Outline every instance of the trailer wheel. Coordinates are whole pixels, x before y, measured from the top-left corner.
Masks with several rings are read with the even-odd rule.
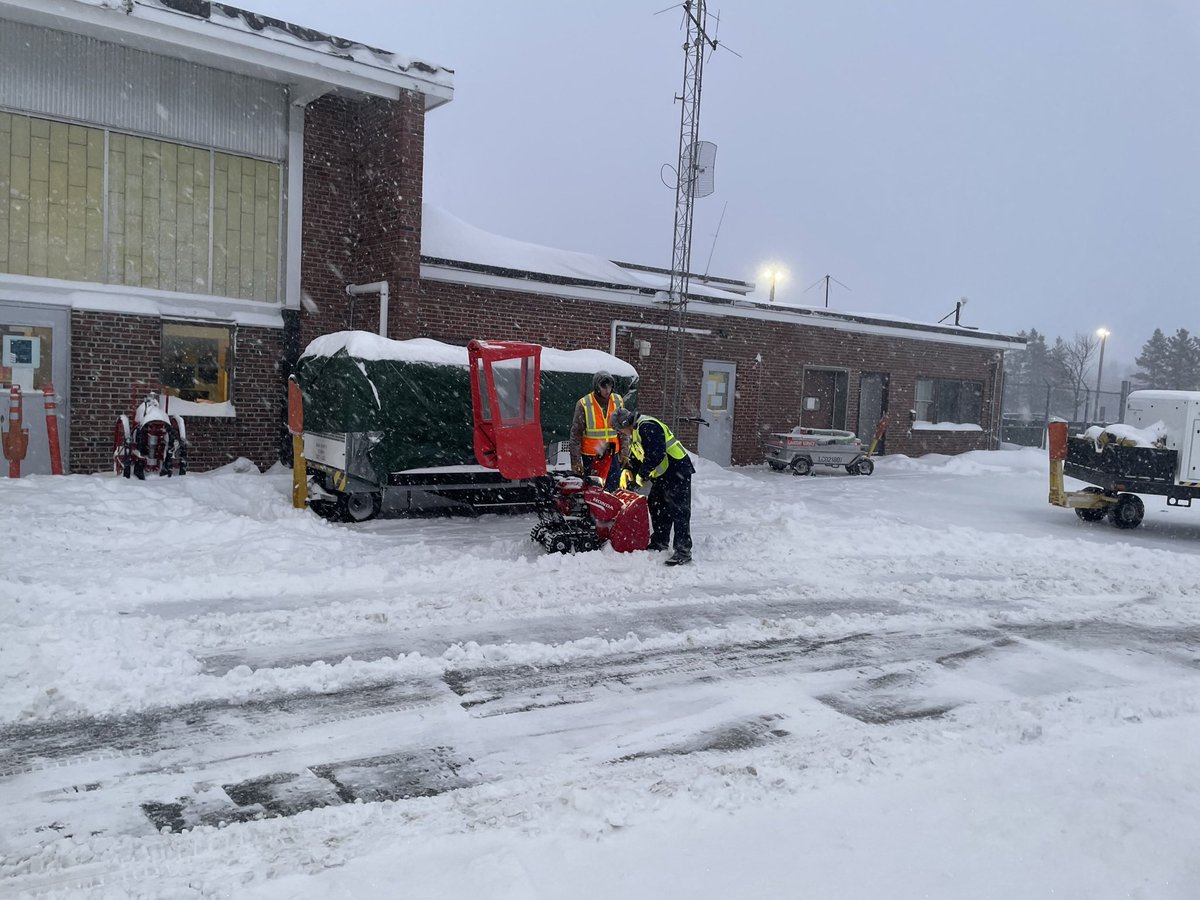
[[[382,497],[380,492],[355,492],[340,494],[338,498],[338,511],[344,520],[350,522],[361,522],[370,520],[378,514],[382,505]]]
[[[809,475],[812,470],[812,464],[810,459],[806,457],[797,457],[792,463],[792,475],[799,476]]]
[[[857,462],[853,468],[852,474],[865,476],[869,476],[873,473],[874,465],[871,459],[865,457]]]
[[[1144,505],[1140,497],[1134,494],[1123,493],[1119,495],[1116,503],[1112,508],[1110,514],[1111,524],[1120,529],[1129,529],[1136,528],[1141,522],[1144,516]]]
[[[768,460],[767,463],[768,467],[773,471],[779,472],[783,471],[787,468],[786,465],[772,460]]]
[[[1108,506],[1103,506],[1098,508],[1076,508],[1075,513],[1080,520],[1088,522],[1100,522],[1110,511]],[[1092,494],[1104,494],[1103,489],[1095,486],[1084,487],[1082,492]]]

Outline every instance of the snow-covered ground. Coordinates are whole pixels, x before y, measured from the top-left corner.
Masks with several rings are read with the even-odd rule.
[[[701,463],[695,483],[695,565],[670,570],[657,554],[548,556],[527,540],[531,518],[392,519],[338,526],[289,507],[290,472],[235,464],[217,472],[138,483],[101,475],[0,480],[0,895],[104,897],[729,898],[1195,898],[1200,884],[1200,782],[1193,773],[1200,734],[1200,513],[1148,498],[1144,526],[1130,533],[1048,506],[1045,452],[1017,450],[954,457],[883,457],[869,479],[827,470],[808,478]]]

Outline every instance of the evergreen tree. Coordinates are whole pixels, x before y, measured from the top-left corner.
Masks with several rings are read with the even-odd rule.
[[[1135,359],[1138,370],[1134,373],[1133,380],[1137,382],[1139,387],[1147,389],[1167,389],[1169,374],[1170,344],[1161,330],[1156,328],[1151,337],[1143,346],[1141,354]]]
[[[1177,390],[1200,390],[1200,344],[1185,328],[1180,328],[1171,338],[1167,339],[1166,368],[1168,389]]]

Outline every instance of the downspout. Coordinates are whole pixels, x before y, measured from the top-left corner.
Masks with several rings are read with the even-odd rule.
[[[380,297],[379,335],[386,338],[387,334],[388,309],[389,305],[389,289],[387,280],[372,283],[347,286],[346,291],[348,295],[355,296],[366,294],[378,293]]]

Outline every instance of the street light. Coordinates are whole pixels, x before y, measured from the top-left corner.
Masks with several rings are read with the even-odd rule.
[[[767,273],[770,279],[769,299],[769,303],[773,303],[775,298],[775,291],[777,278],[782,274],[779,270],[773,269]]]
[[[1096,333],[1100,338],[1100,350],[1097,375],[1096,388],[1096,397],[1094,407],[1093,419],[1098,419],[1100,410],[1100,392],[1106,339],[1111,334],[1106,328],[1100,327]]]

